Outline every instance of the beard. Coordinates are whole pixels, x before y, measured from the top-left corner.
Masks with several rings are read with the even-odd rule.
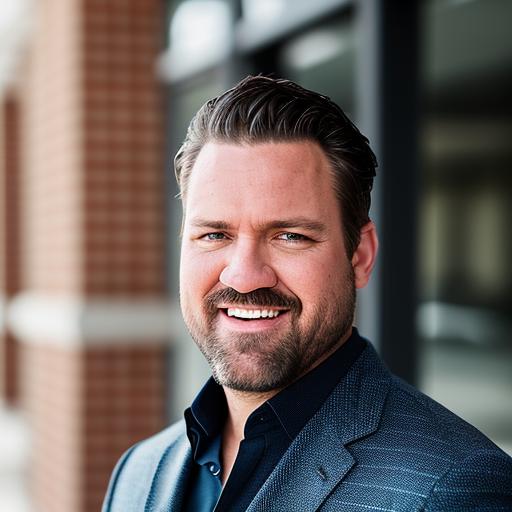
[[[237,391],[262,393],[286,387],[312,368],[334,350],[351,327],[354,315],[356,296],[353,270],[351,266],[340,291],[335,297],[327,297],[316,305],[310,319],[303,319],[301,324],[302,302],[296,297],[291,297],[273,289],[260,289],[244,294],[230,288],[210,293],[205,298],[202,317],[202,321],[187,308],[183,308],[183,315],[190,334],[209,363],[214,378],[218,384]],[[235,304],[240,306],[279,307],[288,309],[290,327],[284,332],[278,332],[283,329],[270,329],[260,333],[219,332],[218,326],[219,304],[223,303]]]

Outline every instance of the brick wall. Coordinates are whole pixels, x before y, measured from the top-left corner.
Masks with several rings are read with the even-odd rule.
[[[104,495],[106,483],[112,470],[112,461],[117,459],[120,453],[135,442],[161,429],[164,421],[164,404],[162,399],[165,395],[163,374],[165,357],[161,346],[100,348],[88,351],[85,357],[84,372],[85,387],[83,391],[86,403],[83,443],[82,449],[84,454],[83,472],[86,476],[83,486],[85,490],[82,510],[96,510]],[[113,403],[108,397],[118,397]]]
[[[33,430],[34,447],[31,468],[33,497],[38,512],[98,512],[115,461],[130,444],[163,428],[165,411],[165,365],[167,338],[164,327],[165,306],[163,116],[162,97],[155,73],[155,61],[162,44],[163,1],[156,0],[43,0],[34,3],[38,18],[25,63],[20,93],[22,100],[22,221],[20,230],[24,249],[21,261],[21,289],[12,306],[18,335],[23,342],[21,365],[22,394]],[[127,334],[122,315],[140,327]],[[101,317],[87,313],[107,303]],[[145,313],[139,312],[138,304],[145,304]]]
[[[85,170],[83,163],[84,144],[83,101],[84,96],[81,42],[82,1],[76,0],[43,0],[34,3],[35,27],[24,70],[25,74],[22,87],[23,170],[23,286],[31,290],[39,290],[43,293],[59,293],[80,294],[83,287],[83,256],[82,252],[83,236],[83,182]]]
[[[20,290],[20,245],[19,234],[20,228],[19,175],[20,171],[19,134],[19,111],[17,97],[13,94],[7,94],[0,104],[0,201],[0,268],[0,300],[5,304]],[[8,404],[15,404],[18,398],[18,345],[16,340],[5,324],[0,327],[0,398]]]
[[[23,393],[34,440],[33,452],[35,456],[31,465],[31,489],[39,511],[63,512],[76,511],[99,511],[113,464],[130,445],[162,428],[164,417],[164,381],[163,377],[165,353],[161,346],[150,343],[146,346],[112,347],[106,342],[95,348],[73,349],[54,347],[48,344],[34,345],[24,344],[22,354],[23,368],[32,372],[23,379]]]
[[[84,133],[84,164],[87,169],[84,200],[86,214],[84,236],[85,290],[87,294],[118,294],[153,295],[163,291],[163,229],[162,144],[163,140],[162,99],[155,77],[155,57],[161,49],[162,21],[158,11],[162,3],[157,1],[114,1],[86,0],[82,20],[83,27]]]

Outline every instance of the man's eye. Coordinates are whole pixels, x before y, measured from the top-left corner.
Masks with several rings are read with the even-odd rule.
[[[280,240],[283,240],[287,242],[297,242],[306,241],[310,239],[304,235],[296,233],[291,232],[287,232],[279,235],[276,237]]]
[[[201,237],[201,239],[208,241],[216,241],[222,240],[226,239],[224,233],[218,232],[214,232],[212,233],[208,233]]]

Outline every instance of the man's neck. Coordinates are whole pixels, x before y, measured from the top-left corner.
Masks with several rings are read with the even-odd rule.
[[[240,440],[244,438],[244,429],[246,421],[250,414],[268,400],[279,392],[279,389],[273,390],[263,393],[253,393],[236,391],[228,388],[224,388],[228,411],[226,424],[235,436]]]

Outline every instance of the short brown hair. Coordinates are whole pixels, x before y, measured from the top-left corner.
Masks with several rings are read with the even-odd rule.
[[[182,197],[186,198],[187,184],[196,159],[203,146],[210,141],[241,143],[278,142],[308,140],[316,141],[323,149],[331,164],[333,175],[333,186],[340,205],[345,232],[344,236],[348,257],[352,256],[359,243],[361,227],[369,221],[370,196],[377,162],[368,141],[340,108],[327,97],[303,88],[291,81],[260,76],[249,76],[227,91],[204,104],[191,121],[185,140],[175,158],[175,171]]]

